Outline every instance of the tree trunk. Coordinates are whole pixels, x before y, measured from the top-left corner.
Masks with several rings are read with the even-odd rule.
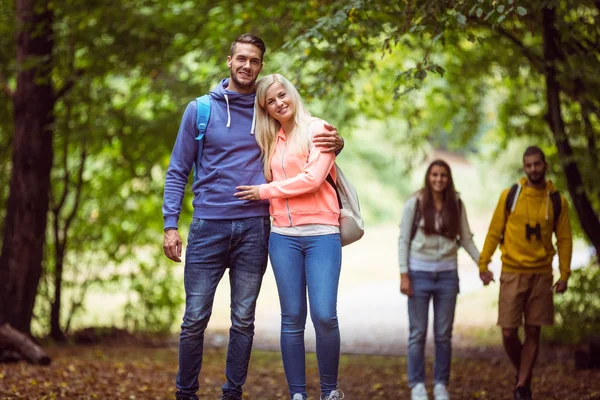
[[[12,160],[12,173],[10,182],[2,249],[0,257],[0,309],[0,327],[5,327],[9,324],[22,333],[30,334],[30,326],[42,265],[49,201],[50,175],[53,155],[52,128],[55,98],[51,81],[53,38],[53,15],[49,0],[15,0],[17,25],[16,35],[18,72],[16,90],[13,96],[14,114],[14,136]]]
[[[44,365],[49,365],[51,362],[51,358],[45,353],[43,349],[34,342],[26,335],[15,329],[9,324],[3,324],[0,328],[0,342],[4,345],[8,345],[18,351],[18,355],[12,355],[13,359],[23,358],[32,363]]]
[[[569,191],[582,228],[596,250],[596,254],[600,256],[600,222],[585,192],[582,178],[574,157],[565,129],[564,121],[561,113],[560,92],[560,87],[556,78],[556,63],[558,56],[557,42],[559,38],[555,26],[555,9],[544,8],[543,13],[543,32],[545,68],[546,93],[548,110],[547,121],[553,134],[567,182]]]

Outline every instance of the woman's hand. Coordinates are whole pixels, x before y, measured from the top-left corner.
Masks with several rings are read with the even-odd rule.
[[[239,191],[234,194],[234,197],[235,195],[238,199],[245,200],[261,200],[259,190],[260,185],[256,185],[254,186],[239,186],[235,188]]]
[[[401,274],[400,285],[400,289],[401,293],[408,296],[408,297],[412,297],[413,295],[413,291],[411,283],[410,278],[407,273],[403,273]]]

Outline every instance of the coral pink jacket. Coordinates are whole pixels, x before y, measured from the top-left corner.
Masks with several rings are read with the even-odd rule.
[[[273,218],[274,225],[278,227],[284,227],[311,224],[339,225],[339,208],[336,194],[334,188],[325,180],[330,173],[336,182],[334,162],[335,156],[334,152],[322,153],[319,147],[310,146],[309,154],[299,154],[288,148],[284,131],[280,130],[277,139],[276,147],[271,160],[271,169],[273,177],[273,182],[259,186],[260,199],[270,199],[270,214]],[[325,131],[323,120],[317,120],[311,123],[314,127],[313,133]]]

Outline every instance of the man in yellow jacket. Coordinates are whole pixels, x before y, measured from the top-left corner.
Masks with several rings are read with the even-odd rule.
[[[500,244],[502,267],[500,286],[498,325],[502,328],[504,349],[518,372],[514,400],[531,400],[531,374],[538,355],[541,326],[554,324],[553,292],[562,293],[567,290],[572,251],[572,236],[567,202],[563,196],[557,193],[553,183],[544,179],[548,166],[543,152],[538,146],[529,146],[523,156],[524,171],[527,177],[521,179],[517,185],[503,191],[493,216],[479,261],[480,276],[486,286],[493,278],[493,273],[487,268],[496,247]],[[556,233],[560,276],[553,286],[552,261],[556,251],[552,242],[552,232]],[[525,341],[521,343],[517,331],[524,321]]]

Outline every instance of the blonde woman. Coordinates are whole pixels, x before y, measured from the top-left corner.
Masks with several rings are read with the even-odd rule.
[[[339,208],[336,192],[333,186],[335,182],[334,154],[324,152],[311,144],[311,136],[325,130],[325,121],[313,117],[307,112],[295,87],[280,74],[272,74],[258,81],[256,92],[256,138],[262,152],[264,171],[268,184],[249,186],[238,186],[236,196],[243,200],[269,200],[273,225],[269,242],[269,254],[278,289],[281,308],[281,349],[284,368],[291,398],[295,400],[307,399],[306,389],[304,332],[307,314],[307,292],[310,306],[310,312],[316,333],[316,347],[320,379],[322,400],[337,400],[343,398],[343,394],[337,387],[340,347],[340,338],[336,306],[341,263],[341,245],[339,231]]]

